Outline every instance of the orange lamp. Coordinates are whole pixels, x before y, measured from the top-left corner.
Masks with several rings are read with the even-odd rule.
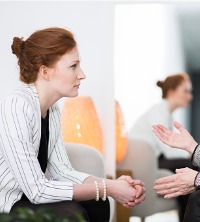
[[[64,142],[72,142],[77,143],[86,144],[93,147],[97,149],[102,153],[103,149],[103,140],[102,131],[99,119],[92,99],[88,96],[78,96],[80,97],[66,99],[61,114],[61,122],[62,134]]]
[[[118,102],[119,101],[115,101],[116,121],[116,125],[115,130],[116,130],[115,134],[116,140],[116,161],[118,162],[125,156],[127,149],[127,142],[128,144],[124,120],[121,108]]]

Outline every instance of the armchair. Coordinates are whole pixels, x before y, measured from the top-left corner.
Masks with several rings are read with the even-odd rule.
[[[106,178],[104,165],[103,158],[100,152],[93,148],[87,145],[82,144],[70,143],[65,143],[67,153],[70,161],[72,165],[76,170],[96,176],[102,178]],[[110,205],[110,221],[114,220],[113,219],[114,211],[114,201],[113,199],[109,197]]]
[[[131,209],[131,216],[137,216],[142,218],[142,221],[144,221],[146,217],[151,215],[155,213],[162,212],[174,209],[178,208],[177,207],[176,199],[172,199],[166,200],[162,196],[158,196],[156,192],[153,190],[154,182],[157,179],[161,177],[167,176],[173,174],[169,170],[159,169],[158,166],[157,159],[155,155],[154,151],[150,145],[144,141],[137,140],[131,139],[133,138],[128,138],[128,147],[126,155],[124,159],[120,161],[117,165],[117,169],[122,170],[132,170],[133,178],[142,180],[145,184],[146,192],[146,200],[139,205]]]

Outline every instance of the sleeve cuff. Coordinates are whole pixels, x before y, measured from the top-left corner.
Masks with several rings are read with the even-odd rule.
[[[77,179],[78,177],[77,184],[82,184],[85,180],[85,179],[91,175],[84,173],[78,171],[74,171],[73,174]]]
[[[193,164],[193,165],[198,166],[200,165],[200,148],[199,143],[195,148],[192,155],[191,160]]]
[[[194,183],[194,187],[196,188],[200,186],[200,172],[198,172],[195,178]]]

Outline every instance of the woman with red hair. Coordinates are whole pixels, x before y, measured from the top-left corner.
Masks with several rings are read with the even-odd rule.
[[[23,83],[20,87],[12,91],[0,101],[0,198],[0,212],[8,212],[12,211],[17,207],[28,207],[34,210],[42,206],[48,206],[54,208],[58,214],[67,214],[71,208],[76,213],[80,213],[86,221],[97,222],[109,221],[109,202],[106,196],[111,196],[126,207],[132,207],[144,200],[145,194],[144,183],[127,176],[123,176],[115,180],[110,180],[96,177],[76,171],[71,165],[66,152],[61,135],[60,124],[60,112],[56,102],[63,97],[73,97],[77,96],[81,81],[86,78],[80,66],[80,62],[77,44],[71,32],[65,29],[59,28],[47,28],[33,33],[27,40],[17,37],[13,38],[12,51],[17,57],[20,70],[20,79]]]

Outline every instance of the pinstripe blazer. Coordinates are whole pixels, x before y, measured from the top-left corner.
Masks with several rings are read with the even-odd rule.
[[[15,89],[0,101],[0,212],[9,212],[13,204],[19,200],[24,192],[32,203],[36,204],[62,201],[67,200],[72,200],[73,194],[73,183],[77,183],[81,184],[89,175],[75,171],[72,167],[68,159],[61,135],[60,124],[60,112],[56,104],[49,108],[49,135],[48,156],[47,171],[48,179],[46,178],[41,169],[37,158],[39,150],[41,135],[41,112],[38,93],[34,84],[23,84],[19,88]]]

